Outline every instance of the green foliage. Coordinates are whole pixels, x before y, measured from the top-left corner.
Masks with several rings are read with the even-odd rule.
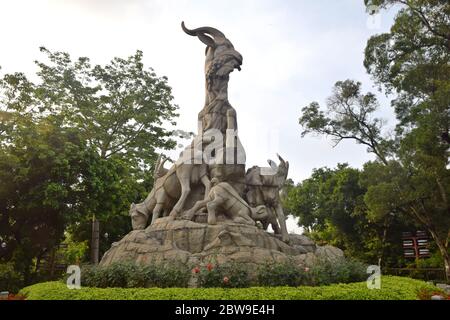
[[[28,300],[225,300],[354,300],[417,300],[419,290],[430,290],[442,292],[434,286],[423,281],[399,277],[383,276],[380,290],[375,289],[369,290],[365,281],[360,283],[340,284],[318,287],[263,287],[241,288],[205,288],[199,289],[195,288],[142,288],[136,289],[110,288],[106,289],[98,288],[82,288],[78,290],[69,290],[63,282],[52,282],[42,283],[27,287],[21,290],[21,294],[26,295]]]
[[[171,287],[186,287],[190,278],[190,271],[188,268],[169,264],[152,264],[144,266],[135,264],[131,262],[115,263],[107,267],[93,266],[86,266],[82,267],[82,286],[102,288],[115,287],[127,288],[142,287],[158,287],[162,288]]]
[[[309,270],[298,266],[291,262],[285,262],[283,263],[273,263],[264,265],[259,268],[257,277],[258,285],[263,286],[269,286],[273,287],[280,286],[289,286],[296,287],[302,285],[306,285],[311,283],[310,275]]]
[[[204,268],[195,267],[193,272],[196,272],[196,268],[199,270],[198,276],[199,286],[208,288],[211,287],[236,288],[241,288],[250,286],[252,280],[248,270],[247,266],[237,263],[227,263],[229,264],[214,265],[210,264]]]
[[[322,260],[317,261],[311,268],[307,267],[301,267],[292,262],[274,263],[264,265],[259,268],[257,272],[257,285],[262,286],[287,286],[296,287],[304,285],[315,286],[320,286],[338,283],[349,283],[362,281],[367,279],[367,265],[354,259],[341,258],[334,261]]]
[[[354,259],[340,259],[333,261],[321,260],[312,267],[310,271],[310,277],[313,285],[319,286],[332,284],[335,283],[346,283],[359,282],[365,280],[368,276],[366,271],[368,266]]]
[[[410,1],[392,0],[365,0],[366,4],[387,8],[392,5],[400,4],[401,6],[389,33],[382,34],[373,36],[367,43],[364,65],[368,71],[379,83],[389,90],[394,89],[415,95],[428,94],[433,90],[433,86],[439,90],[439,81],[434,82],[429,80],[443,80],[448,82],[449,59],[450,43],[449,37],[450,31],[450,3],[445,0],[414,0]]]
[[[65,260],[65,264],[79,264],[86,257],[89,248],[88,244],[88,240],[77,242],[73,240],[71,234],[65,233],[66,237],[62,243],[68,247],[59,250],[59,253],[63,255]]]
[[[2,183],[0,187],[0,238],[4,239],[7,245],[0,253],[3,258],[15,262],[15,268],[24,275],[26,283],[31,279],[32,267],[32,260],[43,255],[57,245],[63,237],[64,227],[73,213],[78,199],[78,193],[74,190],[79,183],[79,178],[87,170],[90,153],[85,147],[84,143],[76,132],[69,128],[62,128],[44,119],[36,122],[31,122],[27,119],[18,119],[16,123],[17,127],[11,137],[11,142],[0,148],[0,179]]]
[[[364,215],[368,221],[382,223],[381,247],[369,237],[362,239],[365,247],[378,247],[381,252],[385,251],[389,232],[393,231],[395,221],[403,221],[412,226],[416,225],[426,230],[433,238],[442,257],[447,270],[447,278],[450,278],[449,238],[450,234],[450,172],[448,168],[450,139],[450,2],[446,0],[365,0],[369,13],[377,12],[373,8],[387,9],[396,4],[399,9],[389,32],[372,36],[367,43],[364,62],[366,69],[382,90],[397,96],[391,102],[398,120],[394,136],[387,138],[383,133],[383,122],[376,117],[377,102],[373,94],[360,94],[360,84],[349,80],[337,82],[325,110],[320,110],[320,106],[314,102],[302,109],[300,120],[304,134],[313,133],[330,136],[338,142],[344,139],[351,139],[358,143],[368,145],[368,151],[377,155],[377,161],[366,164],[360,178],[360,186],[363,190]],[[299,198],[306,203],[297,206],[302,209],[312,208],[313,215],[318,211],[317,207],[329,207],[324,198],[313,202],[304,196]],[[339,225],[327,218],[333,230],[341,231]]]
[[[8,291],[11,293],[17,293],[23,286],[23,276],[14,269],[14,263],[0,263],[0,291]]]
[[[302,109],[302,115],[299,120],[299,124],[303,127],[302,135],[311,134],[325,135],[331,137],[337,146],[343,140],[351,139],[360,144],[367,146],[369,152],[374,153],[381,161],[386,162],[393,146],[393,142],[383,136],[381,130],[385,120],[372,116],[379,106],[376,96],[370,92],[365,94],[361,94],[361,83],[350,80],[337,81],[333,89],[333,94],[327,99],[326,110],[320,110],[320,106],[316,101]]]
[[[408,228],[408,224],[401,220],[386,214],[374,215],[366,206],[367,187],[363,184],[365,173],[357,169],[350,168],[345,164],[340,164],[334,169],[322,168],[314,170],[310,178],[304,180],[297,185],[290,188],[284,201],[284,206],[293,215],[299,218],[299,224],[305,227],[308,235],[320,244],[330,244],[342,248],[348,256],[354,257],[371,264],[378,264],[378,259],[383,255],[387,264],[398,263],[398,256],[402,251],[400,236],[402,231]]]
[[[422,259],[416,260],[418,261],[410,262],[406,267],[422,269],[431,268],[442,268],[443,263],[444,263],[442,255],[437,251],[434,251],[429,258]]]
[[[94,266],[82,266],[82,286],[102,288],[111,288],[118,287],[122,288],[153,287],[165,288],[172,287],[187,287],[192,275],[196,278],[198,286],[204,288],[245,288],[253,285],[264,286],[289,286],[296,287],[302,285],[326,285],[334,283],[347,283],[361,281],[367,278],[365,265],[355,260],[349,259],[340,259],[333,262],[319,261],[311,268],[300,267],[293,262],[274,263],[261,266],[253,270],[248,270],[248,265],[236,263],[230,263],[219,265],[215,265],[211,263],[201,267],[197,266],[191,269],[183,265],[159,264],[136,265],[132,262],[116,263],[106,267]]]
[[[142,200],[153,184],[152,172],[157,149],[171,149],[174,145],[170,130],[165,129],[177,115],[167,78],[157,76],[152,69],[144,69],[141,51],[126,59],[115,58],[108,64],[91,66],[89,59],[84,57],[73,60],[67,53],[50,51],[42,47],[40,51],[46,55],[46,61],[37,61],[38,70],[36,81],[31,81],[22,73],[5,74],[0,79],[0,193],[0,238],[6,240],[7,248],[0,251],[0,259],[14,262],[15,269],[24,275],[25,283],[31,283],[35,272],[33,262],[54,248],[63,240],[65,230],[70,233],[74,244],[67,253],[70,261],[80,259],[86,250],[84,241],[90,238],[91,219],[94,215],[100,221],[101,235],[108,233],[109,237],[101,239],[100,243],[102,252],[131,229],[128,213],[130,203]]]
[[[370,210],[378,214],[388,210],[401,211],[427,227],[449,264],[450,259],[447,253],[450,221],[448,197],[450,193],[450,173],[446,167],[448,163],[449,132],[450,78],[450,2],[443,0],[426,1],[422,0],[403,1],[395,0],[366,0],[366,5],[376,5],[386,8],[395,4],[402,4],[389,33],[373,36],[367,43],[364,64],[367,70],[379,84],[389,92],[395,90],[398,96],[392,103],[399,121],[397,128],[399,147],[397,151],[399,162],[385,169],[379,168],[376,173],[388,178],[383,181],[378,180],[370,185],[368,199]],[[397,195],[395,199],[389,199],[389,193]]]
[[[164,121],[172,122],[177,108],[172,102],[171,88],[167,84],[167,77],[158,78],[153,69],[145,70],[142,60],[144,54],[140,51],[126,59],[115,58],[108,64],[104,66],[91,66],[89,58],[81,57],[73,62],[69,54],[62,52],[52,52],[42,47],[40,51],[47,55],[48,62],[36,62],[39,68],[38,75],[42,82],[37,85],[36,93],[39,104],[42,108],[57,115],[63,123],[77,128],[85,139],[98,151],[102,158],[107,158],[115,155],[122,159],[131,163],[136,167],[140,160],[146,165],[151,166],[155,159],[155,148],[160,147],[165,149],[173,147],[174,142],[169,139],[171,133],[162,126]]]

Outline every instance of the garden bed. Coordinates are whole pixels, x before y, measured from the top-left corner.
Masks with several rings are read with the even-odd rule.
[[[426,292],[441,292],[434,286],[422,281],[408,278],[391,276],[383,276],[380,289],[368,289],[365,282],[314,287],[303,286],[299,287],[262,287],[240,288],[113,288],[94,288],[68,289],[63,282],[48,282],[36,284],[22,289],[19,293],[26,296],[28,300],[414,300],[419,299],[419,294],[422,298]]]

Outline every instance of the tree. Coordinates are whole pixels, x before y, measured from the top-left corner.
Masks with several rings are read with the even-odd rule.
[[[168,124],[175,124],[173,120],[177,106],[172,103],[173,98],[165,77],[158,78],[152,69],[145,70],[142,61],[142,51],[127,59],[115,58],[105,66],[91,66],[88,58],[80,58],[73,62],[67,53],[50,51],[41,47],[49,62],[36,62],[38,66],[37,81],[32,82],[22,73],[5,74],[0,80],[0,175],[2,182],[0,189],[0,236],[8,242],[7,250],[2,252],[7,259],[15,259],[29,275],[32,269],[32,260],[37,259],[49,249],[59,244],[65,231],[70,231],[73,241],[83,241],[91,237],[87,232],[93,215],[102,222],[102,233],[109,233],[106,245],[124,235],[131,228],[128,213],[130,203],[144,198],[153,183],[152,172],[158,149],[169,149],[173,147],[172,132],[166,128]],[[33,230],[45,230],[40,233],[42,240],[36,241]]]
[[[350,139],[355,141],[360,144],[367,146],[369,152],[374,153],[381,162],[386,163],[392,148],[392,142],[382,136],[383,120],[372,116],[379,106],[375,95],[371,93],[361,94],[361,83],[350,80],[338,81],[333,88],[333,94],[327,99],[326,110],[322,111],[318,103],[314,102],[302,109],[302,115],[299,120],[300,125],[304,128],[302,136],[311,133],[321,135],[330,136],[337,146],[342,140]]]
[[[156,159],[155,148],[170,149],[174,147],[174,141],[170,139],[171,132],[164,127],[168,124],[176,125],[172,118],[178,116],[175,112],[178,107],[172,103],[171,89],[167,84],[167,77],[158,78],[152,69],[145,71],[142,60],[143,56],[142,51],[137,51],[135,55],[127,59],[115,58],[108,64],[104,66],[97,65],[92,67],[88,58],[82,57],[73,62],[68,54],[63,52],[51,52],[44,48],[40,48],[47,56],[49,63],[36,62],[39,68],[38,75],[42,81],[36,86],[36,98],[42,111],[48,111],[60,117],[62,124],[77,128],[88,142],[88,146],[94,147],[102,158],[119,157],[129,162],[136,168],[140,166],[146,168],[151,167]]]
[[[354,83],[346,81],[348,90],[335,91],[331,101],[338,101],[337,111],[334,103],[328,102],[327,118],[316,103],[304,108],[300,123],[305,129],[304,133],[312,132],[330,135],[340,140],[351,139],[368,146],[368,151],[377,155],[377,161],[366,164],[364,171],[364,185],[367,189],[364,200],[370,214],[374,217],[389,219],[389,215],[399,215],[417,223],[428,231],[435,241],[445,262],[447,277],[450,278],[449,240],[450,234],[450,209],[448,201],[450,187],[448,165],[450,88],[450,23],[449,19],[450,5],[448,1],[400,0],[365,0],[368,6],[376,5],[385,8],[398,3],[402,6],[389,33],[373,36],[368,42],[365,53],[364,65],[380,87],[398,95],[392,102],[399,122],[396,128],[396,136],[392,139],[387,139],[380,134],[382,130],[382,122],[376,119],[372,119],[376,104],[376,98],[369,104],[358,102],[369,95],[360,95]],[[353,103],[347,103],[348,92],[353,93]],[[341,88],[342,84],[338,82],[336,87]],[[356,110],[348,106],[355,106]]]
[[[87,162],[89,150],[85,149],[82,141],[75,130],[59,128],[44,120],[35,123],[25,118],[16,121],[14,135],[9,137],[13,143],[0,148],[0,179],[2,183],[0,187],[0,237],[7,243],[7,247],[1,251],[0,258],[14,261],[16,269],[24,276],[26,284],[32,280],[32,273],[33,259],[39,259],[61,241],[66,223],[75,210],[73,186],[79,185],[78,177],[84,173],[89,166]]]
[[[399,123],[397,127],[397,139],[400,143],[397,151],[401,165],[397,170],[401,184],[397,186],[397,193],[402,195],[403,199],[397,198],[395,202],[397,210],[401,210],[413,218],[428,230],[433,237],[444,259],[447,277],[450,280],[450,255],[449,251],[450,225],[450,209],[448,201],[450,186],[448,178],[449,171],[446,167],[448,163],[450,140],[449,136],[450,120],[449,116],[450,98],[450,2],[443,0],[366,0],[366,5],[380,5],[383,9],[398,3],[402,6],[389,33],[373,36],[368,42],[365,53],[364,65],[380,86],[390,92],[396,91],[397,98],[392,101]],[[389,189],[386,185],[373,186],[372,206],[376,206],[375,194],[382,189],[387,193]]]
[[[361,183],[362,172],[357,169],[351,168],[346,164],[339,164],[336,169],[325,168],[315,169],[310,177],[289,190],[285,203],[290,213],[299,218],[299,224],[305,227],[309,235],[320,243],[325,242],[339,247],[345,250],[347,254],[372,264],[377,263],[380,257],[385,257],[384,265],[398,265],[398,255],[401,250],[400,232],[396,232],[406,225],[392,216],[389,221],[389,233],[386,232],[385,219],[379,219],[375,216],[371,216],[363,199],[367,190]]]
[[[446,143],[450,143],[449,132],[450,70],[450,3],[445,0],[365,0],[366,5],[387,8],[394,5],[402,5],[389,32],[373,36],[368,40],[365,52],[364,66],[380,87],[385,89],[389,92],[397,92],[397,98],[391,101],[400,122],[398,127],[399,133],[407,133],[409,126],[416,126],[418,117],[427,116],[430,112],[440,116],[435,118],[435,125],[440,128],[441,136]]]

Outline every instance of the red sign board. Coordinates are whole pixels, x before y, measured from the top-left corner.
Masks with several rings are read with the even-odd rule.
[[[402,237],[404,253],[404,257],[408,258],[412,258],[416,259],[428,257],[430,256],[430,252],[428,248],[429,238],[425,231],[416,231],[415,235],[411,232],[403,232]]]

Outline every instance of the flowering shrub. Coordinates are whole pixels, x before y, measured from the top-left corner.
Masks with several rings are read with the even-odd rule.
[[[291,262],[285,262],[281,263],[273,263],[267,264],[259,268],[257,277],[259,285],[264,286],[292,286],[294,287],[311,283],[309,268],[302,267],[298,266]]]
[[[17,294],[12,294],[10,293],[6,299],[4,299],[0,298],[0,300],[24,300],[27,298],[23,295]]]
[[[212,287],[235,288],[241,288],[250,286],[252,284],[248,270],[245,265],[233,263],[218,265],[216,266],[209,262],[204,268],[200,268],[199,277],[199,287]]]
[[[91,266],[83,267],[81,275],[82,286],[103,288],[110,287],[134,288],[139,287],[159,287],[163,288],[170,287],[187,287],[190,276],[189,269],[175,265],[164,264],[151,264],[144,266],[131,263],[116,263],[107,267]]]
[[[417,291],[417,295],[419,300],[431,300],[432,295],[433,296],[437,296],[438,295],[443,297],[444,299],[449,300],[450,300],[450,295],[447,294],[441,290],[432,289],[428,288],[422,288]]]
[[[189,267],[181,265],[169,264],[162,265],[150,264],[143,266],[132,263],[116,263],[107,267],[91,266],[83,267],[81,276],[82,286],[102,288],[113,287],[131,288],[148,287],[158,287],[162,288],[173,287],[187,287],[192,277],[196,282],[198,287],[208,287],[239,288],[253,286],[291,286],[295,287],[305,285],[317,286],[335,283],[347,283],[367,280],[367,276],[364,264],[348,259],[341,259],[333,262],[319,261],[312,267],[301,267],[289,261],[264,265],[257,268],[250,268],[246,264],[231,263],[219,265],[215,263],[210,263]]]

